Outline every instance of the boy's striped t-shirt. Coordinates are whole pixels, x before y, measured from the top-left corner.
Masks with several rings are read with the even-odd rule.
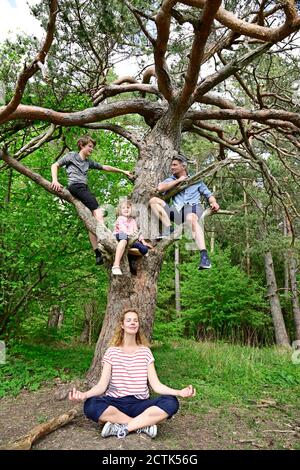
[[[150,363],[154,362],[154,358],[151,351],[148,347],[140,346],[135,353],[131,354],[124,353],[122,349],[118,347],[109,347],[103,358],[103,362],[109,363],[112,367],[110,383],[106,392],[106,395],[117,398],[132,395],[139,399],[145,399],[149,398],[149,393],[147,377],[148,377],[148,367]]]

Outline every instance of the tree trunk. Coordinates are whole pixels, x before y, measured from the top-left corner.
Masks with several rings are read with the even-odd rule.
[[[110,275],[110,282],[107,300],[107,307],[101,331],[96,347],[92,364],[86,379],[92,384],[99,380],[102,366],[101,361],[103,355],[109,344],[122,312],[129,307],[138,310],[141,320],[141,326],[147,338],[151,338],[157,294],[157,282],[161,267],[163,256],[162,250],[156,248],[149,251],[149,257],[137,258],[137,276],[131,275],[128,267],[128,263],[125,253],[121,263],[121,268],[124,275],[119,277]],[[173,157],[178,155],[181,131],[181,125],[171,105],[168,111],[159,121],[145,139],[144,145],[140,149],[139,159],[136,165],[136,175],[135,186],[131,198],[136,207],[138,216],[137,221],[145,238],[153,240],[157,234],[158,224],[151,215],[149,225],[149,201],[152,196],[157,195],[156,190],[158,183],[170,175],[170,165]]]
[[[179,273],[180,256],[179,245],[177,241],[175,244],[174,260],[175,274],[175,303],[177,316],[178,318],[181,316],[181,312],[180,291],[180,271]]]
[[[50,307],[48,321],[47,328],[60,328],[62,324],[63,320],[63,313],[59,306],[58,305],[54,305]]]
[[[83,343],[88,343],[90,346],[92,341],[93,317],[94,319],[96,312],[97,314],[97,305],[95,301],[94,300],[90,302],[89,302],[84,305],[84,312],[85,314],[84,325],[82,333],[81,333],[79,341]]]
[[[276,343],[277,345],[286,347],[290,347],[289,339],[287,333],[282,312],[281,308],[280,301],[277,291],[277,284],[274,269],[272,254],[270,251],[265,253],[265,266],[266,278],[268,289],[268,295],[270,303],[272,317],[274,326]]]
[[[292,250],[289,250],[288,254],[288,258],[289,274],[291,288],[292,298],[292,304],[294,319],[295,324],[296,340],[300,340],[300,309],[298,293],[297,282],[297,260]]]
[[[99,380],[102,366],[101,362],[103,354],[108,347],[118,323],[120,316],[125,309],[130,308],[136,309],[139,313],[141,321],[141,327],[146,337],[151,340],[152,329],[154,318],[154,313],[156,305],[157,287],[157,279],[161,268],[162,256],[153,251],[147,258],[137,258],[137,276],[130,275],[129,269],[126,270],[126,263],[123,263],[121,268],[124,273],[123,276],[111,276],[108,294],[108,299],[106,313],[99,338],[96,347],[92,365],[87,375],[87,379],[92,385]]]

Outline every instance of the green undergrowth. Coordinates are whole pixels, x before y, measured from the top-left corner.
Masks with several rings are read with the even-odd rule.
[[[73,347],[60,345],[24,344],[18,344],[8,349],[5,364],[0,365],[0,397],[7,395],[16,395],[23,389],[32,390],[36,390],[45,383],[52,382],[55,378],[59,378],[63,381],[68,381],[78,377],[83,377],[90,365],[93,355],[93,348],[80,346]]]

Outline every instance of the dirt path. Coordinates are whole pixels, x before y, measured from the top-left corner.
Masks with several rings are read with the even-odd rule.
[[[144,435],[131,434],[125,439],[120,440],[114,437],[105,439],[101,438],[99,426],[87,420],[83,415],[79,415],[74,421],[46,436],[34,444],[33,449],[94,450],[171,450],[175,449],[190,450],[215,449],[300,449],[300,411],[287,407],[283,408],[274,406],[259,407],[254,404],[243,408],[224,408],[212,409],[199,415],[185,414],[178,413],[174,418],[160,425],[157,438],[152,440]],[[67,400],[58,401],[54,396],[55,387],[51,386],[35,392],[23,391],[17,398],[8,397],[0,400],[0,446],[13,441],[25,434],[36,425],[43,423],[67,410],[72,409],[72,404]]]

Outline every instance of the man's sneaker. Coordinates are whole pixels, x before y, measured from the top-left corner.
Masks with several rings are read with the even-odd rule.
[[[120,268],[119,266],[113,266],[111,271],[113,275],[118,275],[116,276],[123,275],[123,273]]]
[[[102,265],[103,263],[103,257],[101,253],[101,252],[97,253],[96,254],[96,265]]]
[[[155,438],[157,434],[157,426],[155,425],[150,425],[152,426],[148,426],[138,429],[136,432],[139,434],[144,433],[150,437],[151,438]]]
[[[128,432],[127,425],[114,423],[107,422],[104,426],[100,435],[104,438],[112,436],[116,436],[118,438],[124,438],[127,436]]]
[[[175,229],[174,228],[173,226],[170,226],[157,236],[156,239],[159,240],[164,239],[168,237],[173,234]]]
[[[201,253],[201,256],[199,265],[198,269],[200,270],[205,269],[210,269],[211,267],[211,262],[209,257],[207,253]]]

